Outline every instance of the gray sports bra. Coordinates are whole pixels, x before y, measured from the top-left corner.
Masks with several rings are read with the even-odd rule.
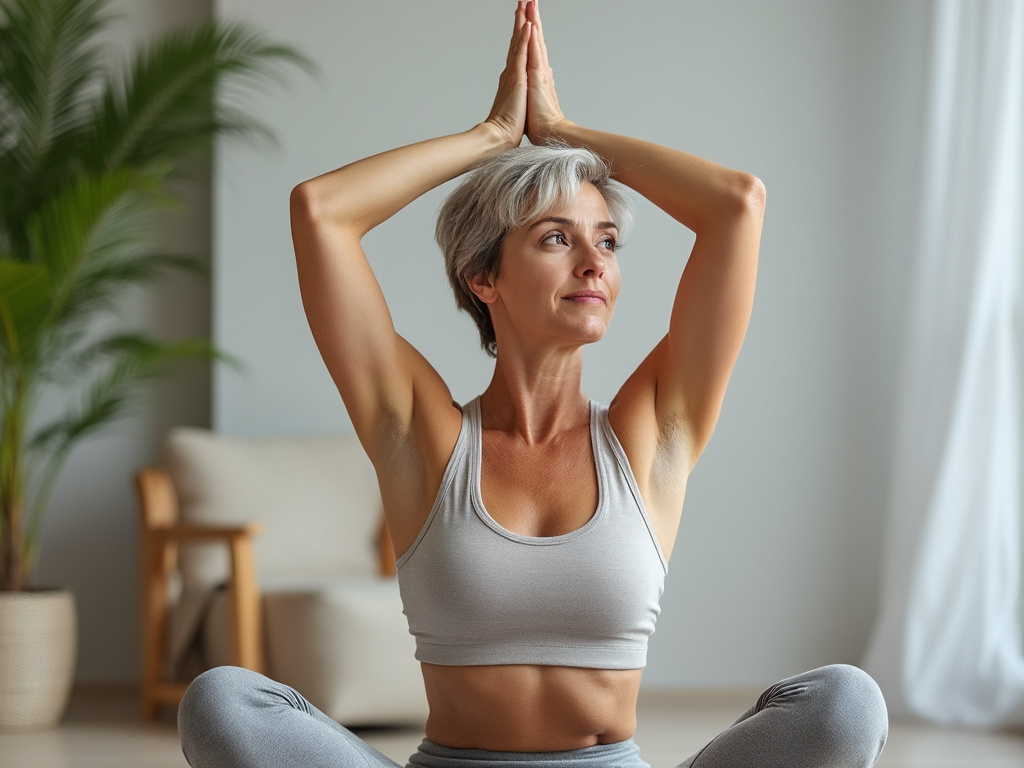
[[[416,637],[418,661],[453,666],[521,664],[631,670],[645,666],[648,639],[654,630],[667,567],[623,450],[609,423],[607,408],[591,403],[591,438],[597,471],[599,500],[596,511],[587,523],[571,533],[549,537],[529,537],[506,530],[491,517],[483,505],[480,482],[482,436],[479,397],[464,408],[462,428],[429,517],[411,548],[397,561],[400,590],[411,633]]]

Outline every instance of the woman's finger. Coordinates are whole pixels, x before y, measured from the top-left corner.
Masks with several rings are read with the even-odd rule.
[[[528,79],[527,68],[532,25],[526,19],[526,5],[529,0],[519,0],[516,11],[516,28],[511,39],[504,69],[498,79],[498,86],[487,121],[499,127],[508,137],[510,146],[518,146],[525,130]]]
[[[528,21],[524,21],[519,33],[516,43],[516,47],[514,60],[510,63],[518,73],[525,75],[527,67],[532,28],[532,24]]]
[[[540,33],[539,26],[531,21],[531,33],[529,41],[529,55],[527,67],[528,71],[535,73],[530,77],[539,78],[538,82],[542,82],[547,79],[547,75],[551,70],[547,60],[547,54]]]
[[[523,27],[526,22],[526,7],[528,0],[519,0],[514,17],[514,27],[506,60],[506,65],[511,65],[516,57],[519,47],[520,39]]]
[[[511,43],[505,70],[502,74],[503,78],[507,79],[512,82],[525,83],[529,53],[532,25],[525,19]]]
[[[544,141],[557,134],[559,125],[566,121],[559,106],[555,87],[553,73],[547,59],[547,53],[540,27],[536,0],[532,0],[533,8],[527,7],[527,20],[531,26],[527,71],[528,83],[526,133],[533,144]]]
[[[544,40],[538,0],[528,0],[527,6],[533,6],[525,9],[527,13],[526,17],[536,29],[536,35],[540,52],[539,64],[545,67],[549,66],[547,51]]]

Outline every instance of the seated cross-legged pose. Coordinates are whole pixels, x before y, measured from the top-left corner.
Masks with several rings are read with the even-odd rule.
[[[430,703],[425,739],[408,764],[433,768],[596,768],[645,766],[632,739],[641,677],[691,470],[711,436],[751,310],[765,198],[759,179],[663,146],[585,128],[566,119],[558,106],[536,0],[519,0],[506,64],[489,117],[468,131],[384,152],[307,181],[293,190],[291,215],[301,291],[311,330],[376,472],[396,552],[401,591]],[[183,750],[193,768],[339,768],[396,765],[287,687],[244,669],[218,667],[193,681],[178,711]],[[886,708],[875,683],[856,667],[834,665],[789,678],[769,688],[745,715],[682,765],[697,768],[866,768],[877,761],[887,734]],[[482,395],[460,407],[429,362],[398,333],[360,242],[365,234],[425,192],[472,170],[441,210],[436,233],[457,302],[477,322],[483,346],[495,358],[493,378]],[[583,347],[604,337],[621,287],[616,251],[631,211],[621,186],[630,187],[697,235],[678,284],[667,332],[605,408],[581,392]]]

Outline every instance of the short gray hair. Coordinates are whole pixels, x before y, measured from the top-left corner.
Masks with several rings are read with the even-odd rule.
[[[441,207],[434,236],[444,255],[447,275],[458,306],[469,314],[477,324],[483,349],[494,358],[498,351],[488,307],[479,301],[469,286],[469,280],[480,275],[499,276],[502,241],[509,232],[559,205],[576,199],[583,183],[593,184],[603,195],[611,217],[623,236],[633,220],[632,204],[618,183],[612,181],[609,164],[589,149],[552,145],[511,148],[487,160],[476,169],[451,193]]]

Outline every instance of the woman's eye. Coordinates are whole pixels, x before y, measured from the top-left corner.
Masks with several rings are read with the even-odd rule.
[[[564,236],[560,233],[556,233],[549,236],[542,241],[546,244],[557,245],[567,245],[567,242]]]
[[[614,238],[609,237],[600,241],[599,245],[604,248],[610,251],[615,251],[617,248],[617,244]]]

